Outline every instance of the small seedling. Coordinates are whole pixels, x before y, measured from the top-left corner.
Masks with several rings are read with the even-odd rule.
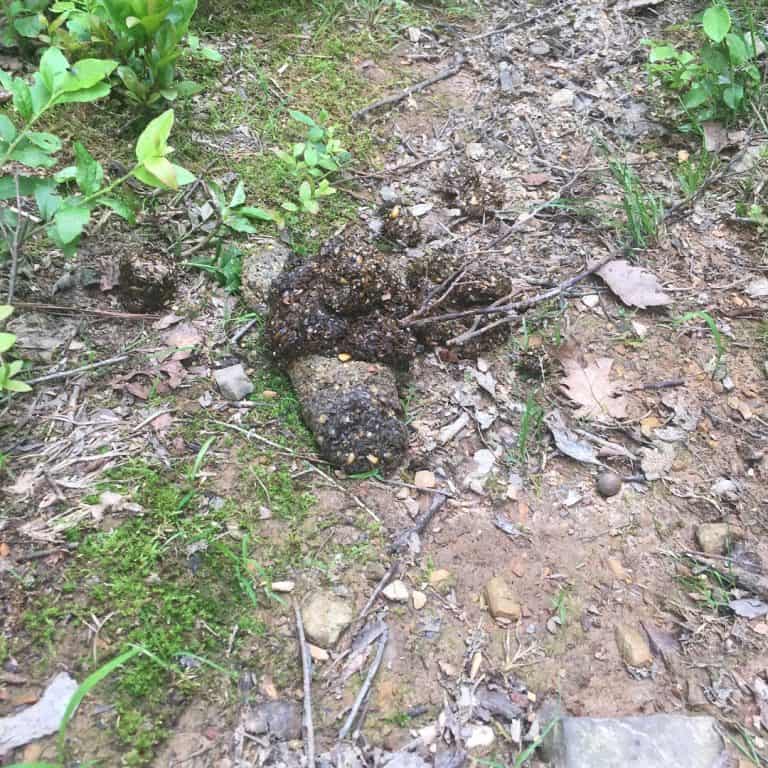
[[[517,448],[517,460],[524,464],[528,457],[530,440],[534,438],[540,428],[544,413],[542,407],[537,403],[535,392],[530,392],[527,398],[524,410],[521,417]]]
[[[633,170],[628,164],[616,158],[609,158],[608,164],[612,174],[622,191],[622,205],[626,218],[625,226],[629,237],[629,245],[636,248],[646,248],[657,236],[659,227],[663,219],[663,205],[662,200],[646,190]]]
[[[289,112],[292,119],[301,124],[308,130],[303,141],[294,144],[290,153],[280,149],[274,149],[276,155],[299,181],[297,192],[298,201],[287,200],[282,203],[283,209],[291,213],[305,212],[315,215],[319,212],[321,199],[334,195],[337,191],[330,183],[329,178],[343,169],[351,160],[351,154],[343,148],[340,141],[335,137],[335,126],[324,126],[329,116],[323,110],[316,120],[300,111],[293,110]]]
[[[243,253],[234,245],[218,241],[216,245],[216,255],[209,258],[202,257],[185,262],[185,266],[205,272],[211,275],[222,288],[229,294],[235,294],[239,292],[241,287],[242,261]]]
[[[701,188],[717,161],[715,156],[703,150],[700,155],[696,158],[687,157],[679,162],[676,175],[681,190],[685,199],[688,200],[694,197]]]
[[[0,332],[0,393],[23,393],[31,391],[31,387],[16,377],[21,371],[24,364],[22,360],[5,361],[4,357],[12,348],[16,341],[16,337],[13,333]],[[0,326],[9,318],[13,311],[13,307],[9,305],[0,305]]]
[[[699,320],[705,322],[713,337],[716,349],[715,371],[719,367],[726,350],[726,342],[713,317],[708,312],[701,310],[685,313],[676,323],[682,324],[692,320]]]

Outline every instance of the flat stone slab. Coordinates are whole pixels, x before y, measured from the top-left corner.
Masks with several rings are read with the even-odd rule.
[[[725,745],[712,717],[660,714],[658,715],[618,718],[586,718],[564,717],[552,732],[556,733],[551,754],[553,768],[716,768]]]

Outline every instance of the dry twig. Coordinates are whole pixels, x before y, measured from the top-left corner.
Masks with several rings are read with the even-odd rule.
[[[458,74],[466,61],[463,56],[459,56],[456,63],[452,66],[445,69],[433,76],[417,83],[395,94],[377,101],[353,113],[352,118],[357,120],[367,115],[384,107],[389,107],[398,104],[412,95],[425,89],[433,85],[438,82],[445,80]]]
[[[311,691],[312,661],[310,652],[305,638],[304,627],[301,612],[298,605],[294,605],[299,645],[302,662],[303,678],[303,702],[304,706],[303,725],[306,748],[306,754],[307,768],[315,768],[315,744],[312,712]]]

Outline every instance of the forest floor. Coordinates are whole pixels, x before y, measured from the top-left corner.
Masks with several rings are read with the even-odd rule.
[[[596,276],[527,311],[506,341],[475,352],[446,346],[424,350],[400,381],[411,439],[407,461],[394,475],[345,478],[320,461],[287,378],[272,362],[256,327],[235,344],[230,339],[253,315],[209,276],[174,263],[172,244],[187,221],[188,199],[157,200],[132,231],[108,219],[86,239],[74,263],[47,249],[33,254],[21,275],[13,330],[36,377],[126,355],[115,364],[35,385],[33,394],[13,399],[2,416],[0,542],[0,717],[36,701],[53,674],[64,670],[79,682],[131,643],[149,650],[114,672],[87,696],[67,734],[72,756],[94,764],[193,768],[293,763],[248,724],[263,702],[302,702],[302,674],[293,604],[320,590],[361,612],[378,585],[396,577],[406,592],[378,596],[369,614],[387,623],[385,652],[364,713],[363,742],[393,751],[414,740],[477,686],[507,691],[520,710],[505,728],[475,728],[473,754],[509,766],[541,733],[540,706],[554,699],[570,714],[598,716],[704,711],[718,719],[743,765],[768,765],[768,595],[719,573],[720,563],[756,576],[768,558],[768,299],[765,236],[738,207],[760,201],[767,163],[752,149],[768,139],[759,123],[739,125],[716,154],[703,155],[700,138],[665,122],[660,94],[647,83],[645,38],[664,39],[699,8],[696,3],[668,0],[629,12],[597,2],[494,5],[490,11],[388,10],[372,24],[286,8],[279,14],[237,7],[225,14],[201,4],[196,32],[224,55],[222,64],[196,65],[205,92],[178,107],[173,139],[177,161],[209,179],[243,179],[250,203],[268,206],[284,195],[291,178],[270,151],[300,138],[286,111],[327,112],[355,161],[339,194],[326,200],[319,215],[292,222],[292,247],[308,256],[344,222],[375,218],[382,191],[441,227],[442,253],[503,260],[524,297],[557,285],[621,248],[635,191],[617,182],[616,167],[633,174],[644,195],[659,196],[667,213],[647,243],[626,253],[655,276],[667,303],[647,310],[626,305]],[[375,655],[380,633],[361,652],[348,633],[327,654],[316,650],[312,711],[319,753],[331,747]],[[447,164],[462,158],[504,182],[503,211],[482,221],[452,217],[440,187]],[[131,142],[119,143],[128,112],[111,103],[71,109],[66,123],[101,160],[128,160]],[[153,310],[122,291],[116,266],[124,254],[167,266],[174,280],[172,297]],[[246,401],[231,403],[217,392],[212,370],[240,359],[256,389]],[[421,537],[421,551],[393,559],[389,546],[439,494],[447,498]],[[363,120],[353,111],[454,65],[463,56],[458,72]],[[510,587],[522,613],[518,622],[496,622],[487,609],[487,584],[498,576]],[[53,759],[55,738],[18,748],[15,762]],[[617,495],[602,497],[595,480],[605,464],[625,479]],[[265,223],[263,233],[237,241],[243,252],[259,253],[273,232]],[[699,190],[687,201],[678,177],[699,167]]]

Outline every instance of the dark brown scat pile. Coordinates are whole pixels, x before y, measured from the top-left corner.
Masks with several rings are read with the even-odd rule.
[[[462,213],[470,219],[480,220],[493,218],[495,211],[503,208],[505,189],[503,182],[497,177],[480,168],[465,157],[448,163],[443,176],[441,192],[448,200],[461,209]]]
[[[331,239],[323,245],[316,260],[292,269],[288,269],[273,283],[265,332],[274,354],[280,360],[289,362],[309,354],[330,355],[348,354],[354,359],[388,364],[397,367],[406,367],[416,352],[416,339],[410,331],[400,327],[397,321],[411,310],[408,293],[396,255],[382,252],[368,242],[364,233],[350,228],[344,234]]]
[[[402,420],[403,414],[394,375],[386,366],[360,362],[342,362],[337,359],[312,355],[296,360],[289,365],[288,371],[300,401],[305,420],[314,434],[323,458],[351,474],[378,468],[388,470],[396,467],[404,455],[408,441],[408,431]]]

